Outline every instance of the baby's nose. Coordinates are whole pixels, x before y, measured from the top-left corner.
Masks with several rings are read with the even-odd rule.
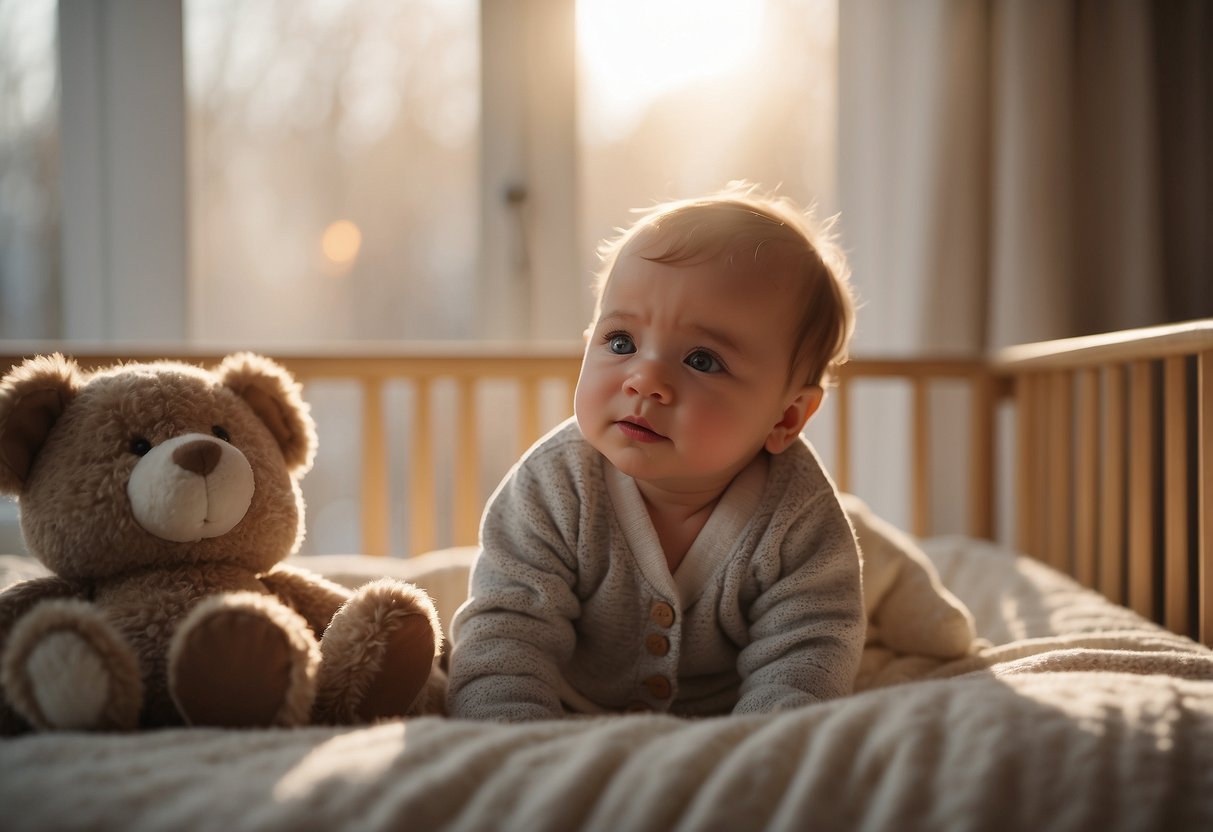
[[[659,362],[655,361],[647,361],[638,365],[636,370],[628,379],[626,383],[627,390],[632,394],[655,399],[663,403],[668,403],[672,400],[673,389]]]

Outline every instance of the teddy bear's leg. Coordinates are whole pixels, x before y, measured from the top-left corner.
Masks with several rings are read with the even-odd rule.
[[[315,677],[320,651],[303,617],[272,598],[251,593],[232,593],[206,599],[189,612],[174,635],[169,656],[169,690],[178,708],[189,724],[237,727],[304,724],[308,722],[315,695]]]
[[[433,603],[423,591],[406,583],[385,579],[362,586],[338,611],[321,639],[322,662],[319,674],[316,714],[317,721],[343,723],[365,722],[405,715],[415,710],[421,695],[429,690],[427,683],[435,671],[434,659],[442,635]]]
[[[128,730],[136,727],[143,699],[142,679],[138,662],[132,650],[98,609],[82,600],[44,601],[19,620],[10,635],[0,666],[0,680],[13,708],[33,726],[43,729],[91,730]]]

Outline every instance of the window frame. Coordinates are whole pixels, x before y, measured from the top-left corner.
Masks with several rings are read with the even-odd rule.
[[[59,3],[60,128],[62,161],[63,337],[75,341],[191,343],[198,339],[190,327],[190,298],[199,289],[191,269],[187,221],[189,201],[183,0],[95,0]],[[476,299],[481,337],[548,340],[578,338],[588,311],[589,274],[578,280],[582,260],[577,254],[575,72],[575,0],[481,0],[480,250]]]
[[[87,3],[58,3],[62,217],[62,336],[76,341],[186,341],[188,284],[187,272],[185,106],[181,3],[175,2],[101,0]]]

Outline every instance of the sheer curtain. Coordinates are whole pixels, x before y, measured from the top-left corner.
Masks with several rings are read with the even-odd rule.
[[[862,303],[854,352],[980,355],[1007,344],[1213,316],[1213,5],[1199,0],[915,0],[849,0],[839,6],[839,226]],[[857,491],[894,519],[904,519],[904,438],[881,423],[887,409],[875,400],[857,403],[860,434],[872,437],[855,466]],[[931,516],[944,527],[962,527],[963,495],[946,483]],[[934,427],[936,455],[958,452],[949,425]],[[944,392],[932,395],[937,410],[957,402]]]
[[[840,4],[840,226],[852,256],[856,284],[865,302],[857,343],[867,349],[978,352],[1012,343],[1213,315],[1213,7],[1202,0],[1155,2],[1140,0],[864,0]]]

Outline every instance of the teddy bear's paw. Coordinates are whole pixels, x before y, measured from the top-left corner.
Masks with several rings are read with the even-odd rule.
[[[72,730],[128,730],[136,727],[142,700],[142,684],[137,659],[99,610],[82,601],[65,600],[42,603],[19,621],[11,634],[0,671],[4,687],[15,710],[36,728]]]
[[[384,579],[363,586],[341,607],[326,630],[321,642],[322,661],[319,676],[317,703],[317,720],[342,723],[366,722],[402,716],[411,713],[435,672],[434,662],[441,638],[441,631],[433,604],[425,593],[410,584]]]
[[[169,689],[179,710],[190,724],[236,727],[303,724],[308,721],[315,695],[315,677],[320,652],[302,616],[273,599],[250,593],[235,593],[206,599],[191,611],[175,634],[169,657]]]

